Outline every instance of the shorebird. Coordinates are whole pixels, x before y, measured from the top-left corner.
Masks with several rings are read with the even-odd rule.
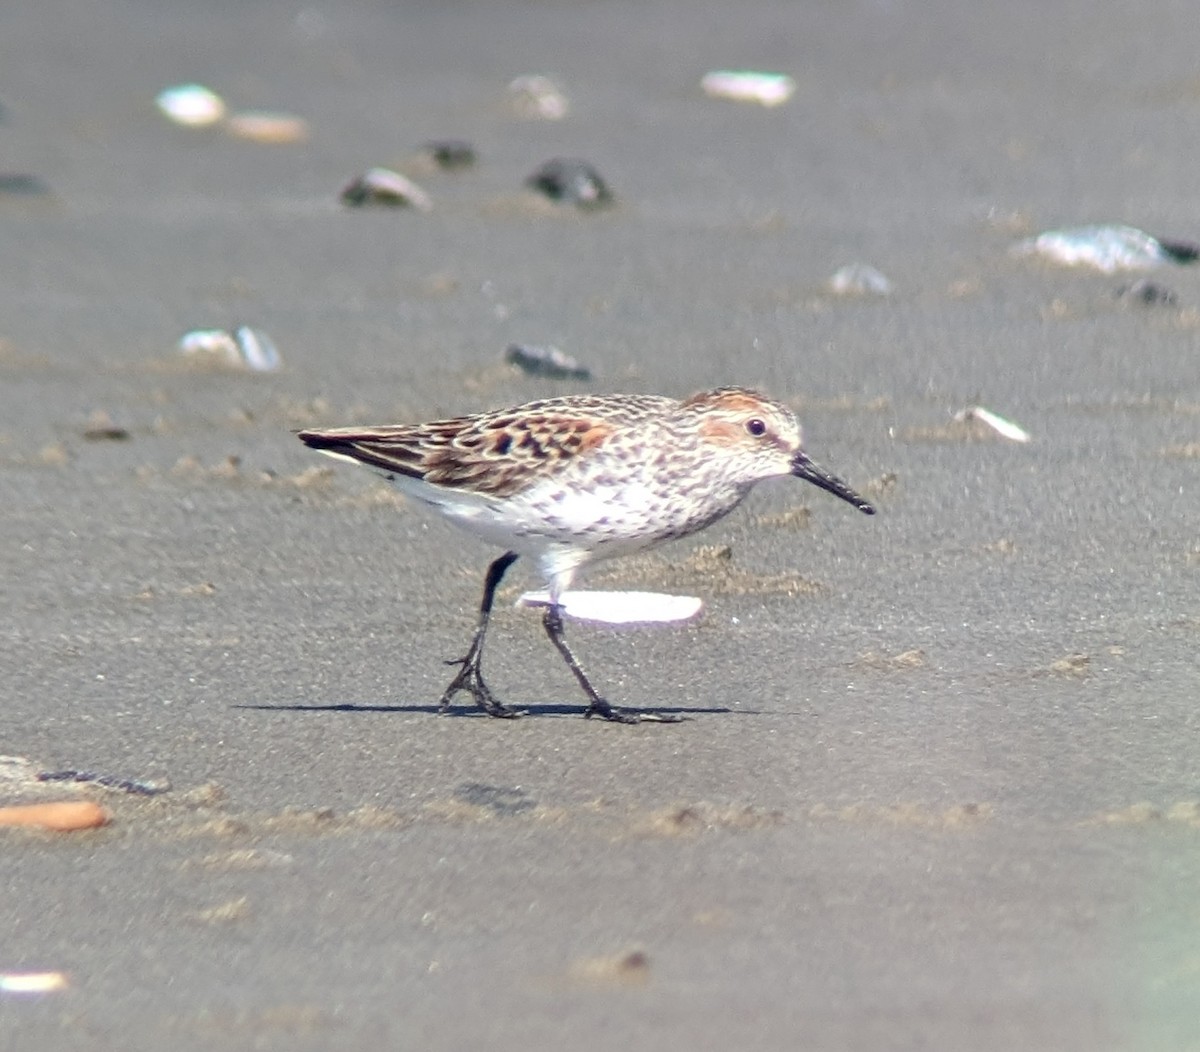
[[[626,723],[670,718],[616,709],[596,691],[564,639],[561,598],[580,570],[593,561],[637,552],[699,531],[732,511],[758,481],[789,475],[812,483],[871,515],[876,510],[847,484],[814,463],[803,450],[801,427],[790,408],[746,388],[724,387],[679,399],[642,395],[579,395],[540,400],[512,408],[419,424],[303,430],[297,436],[314,450],[373,469],[402,492],[505,552],[488,566],[476,628],[466,655],[449,663],[461,666],[438,702],[444,712],[458,691],[469,691],[476,705],[490,716],[510,718],[523,714],[499,702],[482,678],[482,652],[495,593],[508,568],[523,554],[533,560],[547,585],[550,599],[543,616],[544,629],[589,700],[585,715]]]

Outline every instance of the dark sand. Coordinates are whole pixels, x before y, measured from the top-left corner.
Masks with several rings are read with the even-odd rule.
[[[1200,106],[1195,5],[1186,2],[1110,3],[592,3],[95,4],[10,5],[0,35],[1,169],[41,177],[51,195],[0,195],[0,569],[4,582],[0,751],[45,767],[169,779],[173,791],[150,799],[85,787],[115,812],[98,833],[0,835],[0,970],[64,970],[68,989],[33,1000],[0,995],[0,1048],[847,1049],[1171,1049],[1200,1047],[1200,719],[1197,715],[1200,268],[1160,271],[1177,305],[1139,308],[1113,296],[1129,279],[1011,259],[1012,241],[1052,226],[1121,220],[1163,235],[1199,236]],[[686,392],[729,382],[761,386],[799,408],[814,456],[879,502],[874,520],[799,482],[771,484],[705,535],[592,577],[601,587],[683,587],[707,598],[705,619],[690,627],[625,632],[574,625],[569,638],[612,701],[687,713],[681,726],[611,726],[581,719],[582,700],[532,614],[500,604],[489,665],[495,687],[531,715],[514,723],[433,714],[452,658],[466,645],[488,548],[305,450],[289,432],[301,426],[421,419],[575,390]],[[172,126],[152,108],[157,90],[195,78],[238,106],[290,110],[312,122],[307,144],[269,146]],[[173,347],[189,327],[259,325],[279,344],[286,368],[267,376],[187,366]],[[584,156],[611,182],[620,206],[595,216],[549,206],[520,186],[540,161]],[[431,213],[343,210],[336,191],[372,163],[407,170],[434,196]],[[792,72],[797,96],[776,110],[704,98],[699,76],[729,65]],[[532,71],[558,75],[574,105],[562,123],[520,121],[506,110],[504,84]],[[594,369],[592,384],[532,380],[500,362],[510,341],[556,344]],[[977,402],[1027,427],[1030,445],[969,438],[948,425],[950,412]],[[896,283],[890,299],[836,299],[823,286],[836,267],[871,262]],[[481,164],[464,174],[421,172],[417,147],[444,135],[474,141]],[[0,788],[0,803],[72,795],[16,782]],[[87,440],[94,413],[129,431],[128,440]]]

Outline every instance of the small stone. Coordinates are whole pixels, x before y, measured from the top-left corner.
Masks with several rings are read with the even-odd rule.
[[[547,347],[513,344],[506,349],[505,360],[521,369],[525,374],[555,379],[590,380],[592,375],[589,369],[580,365],[576,360],[552,345]]]
[[[612,204],[613,195],[596,170],[587,162],[574,159],[553,159],[544,163],[526,179],[526,185],[543,193],[553,200],[574,204],[583,209],[593,209]]]
[[[115,425],[108,413],[98,409],[90,415],[87,427],[82,433],[82,437],[88,441],[125,441],[131,439],[131,434],[126,428]]]
[[[0,193],[23,196],[42,196],[50,193],[49,187],[45,182],[36,176],[22,173],[0,173]]]
[[[449,140],[436,140],[426,143],[424,149],[429,156],[439,168],[446,170],[457,170],[473,166],[476,162],[477,158],[474,148],[468,141],[451,139]]]

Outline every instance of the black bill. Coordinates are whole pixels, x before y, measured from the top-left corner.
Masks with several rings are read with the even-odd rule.
[[[839,478],[830,474],[813,462],[803,451],[796,453],[792,461],[791,474],[796,477],[807,481],[837,496],[851,504],[864,513],[871,515],[875,514],[875,508]]]

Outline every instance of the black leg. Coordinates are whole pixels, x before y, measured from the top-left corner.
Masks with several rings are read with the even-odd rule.
[[[596,692],[563,638],[562,607],[552,604],[547,607],[543,619],[543,625],[550,639],[565,661],[590,701],[584,717],[591,718],[594,714],[610,721],[624,723],[636,723],[645,721],[662,722],[678,722],[680,717],[641,713],[631,713],[615,708]]]
[[[460,669],[439,700],[439,709],[445,711],[454,695],[462,689],[470,692],[476,704],[490,716],[502,718],[512,718],[522,715],[518,711],[508,708],[495,698],[483,680],[481,666],[482,651],[495,593],[507,570],[519,558],[517,553],[509,551],[492,562],[487,570],[478,621],[468,652],[463,658],[452,660],[446,663],[461,665]]]

